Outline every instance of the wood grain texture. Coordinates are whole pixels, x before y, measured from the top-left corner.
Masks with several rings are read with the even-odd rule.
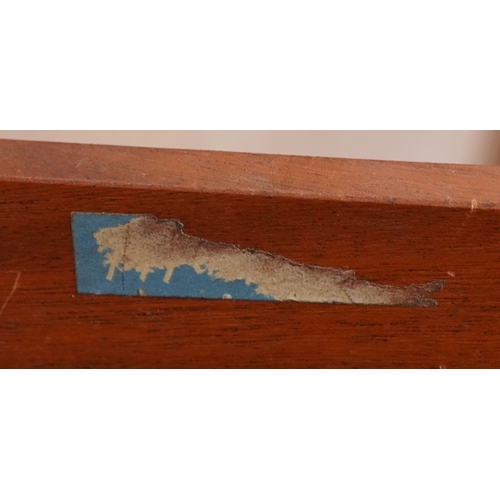
[[[500,299],[499,274],[500,212],[497,208],[499,185],[494,168],[486,167],[488,190],[478,191],[484,183],[475,167],[462,166],[462,180],[470,178],[467,196],[474,194],[478,209],[463,197],[463,206],[448,206],[432,185],[425,188],[427,203],[407,204],[383,202],[379,191],[377,201],[362,200],[346,202],[342,194],[328,195],[325,185],[320,195],[292,196],[297,186],[290,182],[287,197],[282,190],[272,196],[249,195],[242,184],[241,192],[229,193],[224,186],[209,191],[184,161],[163,166],[162,174],[166,180],[170,168],[185,176],[185,185],[145,187],[125,176],[123,182],[97,180],[92,169],[75,180],[73,173],[84,149],[93,150],[103,173],[124,164],[155,164],[160,157],[189,157],[224,172],[223,158],[232,157],[235,172],[239,156],[246,173],[254,156],[262,166],[278,161],[284,169],[287,157],[198,152],[168,152],[137,148],[113,148],[70,145],[41,147],[40,162],[45,174],[33,175],[36,144],[1,141],[0,148],[0,315],[0,367],[466,367],[500,367]],[[358,278],[386,284],[403,285],[446,279],[445,289],[434,296],[440,302],[436,308],[392,307],[245,301],[80,295],[76,293],[70,214],[76,212],[144,213],[181,220],[189,234],[210,240],[263,250],[307,264],[354,269]],[[330,161],[335,173],[338,160],[304,159],[312,170],[316,161],[322,176]],[[440,170],[435,166],[413,165],[411,172]],[[392,191],[402,200],[397,181],[392,180]],[[351,179],[350,193],[363,190]],[[366,169],[365,162],[351,161],[351,165]],[[135,151],[134,161],[122,150]],[[291,164],[299,165],[299,158],[290,158]]]
[[[494,166],[437,164],[273,155],[159,149],[93,145],[0,140],[0,179],[74,183],[88,185],[132,186],[181,192],[212,193],[291,197],[305,199],[375,202],[435,206],[492,208],[500,208],[500,169]]]

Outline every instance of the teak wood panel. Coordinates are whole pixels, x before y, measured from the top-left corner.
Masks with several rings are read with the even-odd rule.
[[[300,196],[277,189],[276,195],[251,195],[245,190],[198,188],[138,185],[126,176],[109,183],[89,175],[88,182],[74,178],[74,168],[82,156],[107,152],[99,167],[105,172],[107,161],[118,165],[128,149],[144,164],[162,154],[158,150],[0,141],[0,306],[0,367],[467,367],[498,367],[500,363],[500,298],[498,252],[500,242],[497,175],[494,167],[481,168],[489,181],[488,189],[480,190],[485,180],[474,177],[475,166],[463,167],[462,201],[451,203],[445,189],[424,203],[393,203],[404,190],[394,181],[391,186],[394,197],[363,201],[356,171],[348,191],[358,193],[351,202],[339,194]],[[434,308],[369,306],[85,295],[76,294],[70,215],[72,211],[152,214],[182,221],[189,235],[264,250],[301,263],[355,269],[357,277],[384,284],[405,285],[445,279],[444,290],[435,295],[439,305]],[[227,153],[185,152],[186,156],[202,154],[221,178]],[[195,176],[196,170],[178,160],[174,170]],[[32,176],[37,147],[44,175]],[[265,166],[267,155],[241,155],[243,165],[253,156]],[[351,161],[351,170],[367,168],[364,162]],[[169,162],[164,163],[163,177],[168,179]],[[331,160],[333,185],[337,160]],[[320,159],[322,175],[328,160]],[[413,163],[414,173],[426,167]],[[287,157],[269,159],[286,163]],[[300,175],[290,185],[295,189]],[[52,179],[51,167],[59,174]],[[432,197],[432,186],[425,196]],[[238,154],[229,154],[237,162]],[[439,172],[438,165],[429,170]]]

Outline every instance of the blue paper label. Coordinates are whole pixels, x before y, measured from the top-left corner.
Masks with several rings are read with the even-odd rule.
[[[77,287],[78,293],[91,294],[130,295],[224,299],[263,300],[274,300],[273,298],[256,292],[257,283],[246,283],[244,279],[227,280],[216,277],[217,272],[209,274],[209,268],[195,270],[193,263],[171,262],[160,262],[158,267],[151,265],[145,274],[136,262],[128,262],[131,243],[137,246],[137,237],[132,237],[129,222],[142,218],[158,221],[151,216],[135,215],[84,213],[72,213],[72,228],[75,257]],[[144,262],[148,259],[146,247],[149,235],[144,233],[142,245],[135,249],[141,259],[142,250]],[[174,220],[179,230],[183,226]],[[135,241],[129,241],[127,249],[127,237]],[[159,225],[153,224],[152,229]]]
[[[362,280],[356,280],[353,270],[297,264],[281,256],[254,249],[240,249],[231,244],[212,242],[185,234],[182,230],[182,223],[172,219],[158,219],[151,215],[100,214],[96,213],[72,213],[72,225],[78,293],[102,294],[251,300],[418,306],[431,307],[437,302],[429,296],[443,289],[444,281],[438,280],[422,285],[411,285],[404,287],[381,285]]]

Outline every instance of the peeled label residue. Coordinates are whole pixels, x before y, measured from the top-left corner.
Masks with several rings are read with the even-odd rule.
[[[434,307],[437,302],[429,297],[443,288],[444,280],[439,280],[422,285],[411,285],[404,287],[382,285],[356,279],[353,271],[349,270],[299,264],[280,256],[253,249],[240,249],[233,245],[213,242],[183,234],[181,222],[169,219],[161,220],[151,215],[72,213],[72,224],[78,293],[99,294],[276,301],[415,306]]]

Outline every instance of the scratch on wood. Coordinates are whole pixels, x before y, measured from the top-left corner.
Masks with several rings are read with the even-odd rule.
[[[182,230],[183,224],[176,220],[162,220],[150,215],[139,215],[124,224],[99,229],[93,233],[99,252],[104,255],[104,265],[108,266],[106,279],[113,282],[116,270],[122,273],[133,270],[138,273],[141,282],[145,282],[149,275],[159,270],[163,272],[163,283],[169,284],[176,269],[182,266],[188,266],[198,274],[229,283],[240,281],[255,288],[255,292],[268,300],[331,303],[414,306],[433,307],[437,302],[429,297],[443,288],[445,281],[439,280],[422,285],[412,285],[403,287],[382,285],[355,279],[355,271],[299,264],[280,256],[253,249],[240,249],[233,245],[213,242],[184,234]]]
[[[19,281],[21,274],[21,272],[13,271],[0,271],[0,272],[7,273],[11,273],[16,274],[16,277],[12,288],[9,294],[0,308],[0,316],[1,316],[5,309],[8,303],[9,302],[18,286]]]

